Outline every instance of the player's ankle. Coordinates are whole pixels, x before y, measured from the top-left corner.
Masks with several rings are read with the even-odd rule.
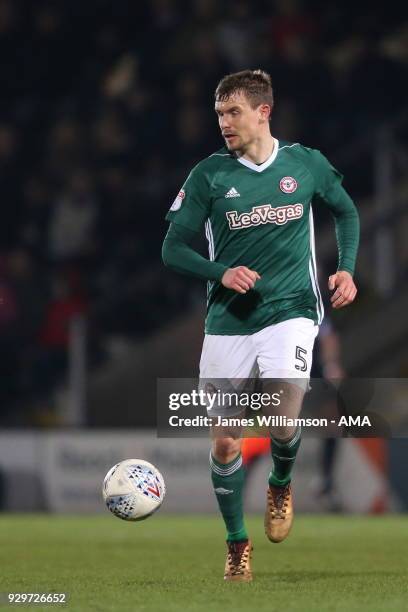
[[[269,486],[278,487],[283,487],[287,485],[291,482],[291,478],[290,476],[286,478],[281,479],[277,477],[272,473],[271,473],[268,480]]]

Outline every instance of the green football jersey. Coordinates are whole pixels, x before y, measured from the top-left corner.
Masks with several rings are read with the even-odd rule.
[[[253,289],[242,295],[226,288],[218,281],[208,282],[208,304],[205,330],[207,334],[241,335],[254,333],[269,325],[297,317],[308,317],[318,325],[323,319],[323,306],[317,280],[312,205],[318,199],[329,207],[335,218],[357,218],[357,227],[350,231],[350,224],[341,241],[337,230],[339,253],[339,269],[353,273],[358,241],[358,217],[353,203],[341,184],[342,176],[319,151],[304,147],[297,143],[279,143],[276,139],[272,156],[261,165],[233,155],[224,148],[203,160],[192,170],[166,217],[171,222],[194,231],[205,229],[209,250],[209,258],[230,268],[244,265],[262,275]]]

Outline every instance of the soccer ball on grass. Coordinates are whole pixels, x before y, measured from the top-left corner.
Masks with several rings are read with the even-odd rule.
[[[102,493],[108,509],[119,518],[130,521],[138,521],[146,519],[159,509],[163,501],[166,490],[163,477],[154,465],[146,461],[138,459],[128,459],[118,463],[109,470],[104,479]]]

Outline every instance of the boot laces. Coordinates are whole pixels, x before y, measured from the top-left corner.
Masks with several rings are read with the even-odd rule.
[[[243,572],[245,568],[246,564],[248,560],[249,550],[247,541],[243,542],[228,542],[228,564],[233,574],[238,574]]]
[[[284,519],[288,505],[289,498],[290,494],[290,485],[288,484],[282,487],[274,487],[274,493],[269,487],[268,495],[270,502],[270,512],[273,518],[279,518]]]

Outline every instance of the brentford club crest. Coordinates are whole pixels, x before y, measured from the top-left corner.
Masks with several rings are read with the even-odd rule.
[[[282,192],[287,193],[292,193],[296,190],[298,186],[297,181],[292,177],[288,176],[281,178],[279,185]]]

